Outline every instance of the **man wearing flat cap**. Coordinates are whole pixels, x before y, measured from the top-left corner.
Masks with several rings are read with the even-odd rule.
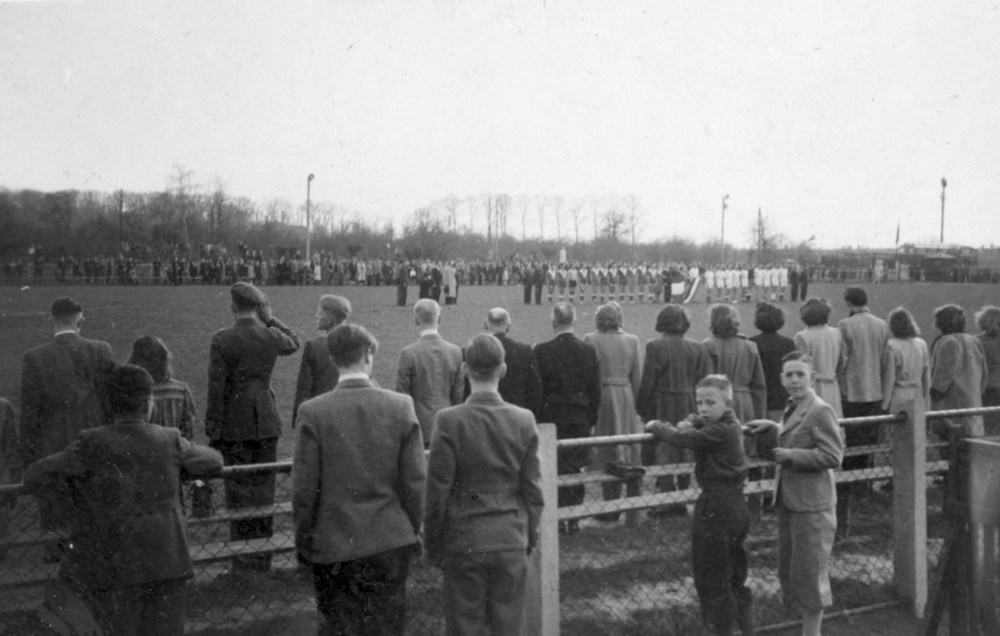
[[[343,296],[326,294],[320,297],[316,315],[317,327],[323,334],[306,342],[304,346],[296,387],[292,423],[293,429],[296,424],[299,406],[306,400],[329,391],[336,386],[339,375],[337,368],[332,362],[327,345],[327,336],[330,331],[346,321],[352,311],[351,302]]]
[[[270,463],[276,461],[277,441],[282,431],[270,380],[277,357],[292,354],[300,348],[299,338],[285,324],[273,316],[267,296],[252,284],[240,282],[231,287],[232,309],[236,324],[214,333],[211,341],[208,380],[208,402],[205,421],[206,434],[212,446],[221,452],[227,465]],[[273,501],[275,481],[273,473],[253,473],[229,478],[226,482],[226,502],[229,509],[270,505]],[[230,534],[233,540],[270,537],[272,533],[272,517],[262,517],[231,521]],[[270,555],[239,557],[234,561],[234,567],[261,570],[269,569]]]

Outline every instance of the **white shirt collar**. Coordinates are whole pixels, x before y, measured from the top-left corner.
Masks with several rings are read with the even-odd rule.
[[[63,329],[59,331],[58,331],[53,335],[57,336],[65,334],[75,334],[79,333],[74,329],[70,328],[66,329]]]
[[[434,327],[426,329],[425,329],[420,332],[420,336],[422,337],[426,335],[438,335],[438,328]]]
[[[362,372],[352,372],[350,373],[344,373],[339,375],[338,379],[338,383],[345,380],[350,380],[361,379],[368,380],[369,376]]]

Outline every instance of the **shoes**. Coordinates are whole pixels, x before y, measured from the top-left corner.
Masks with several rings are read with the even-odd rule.
[[[576,534],[580,532],[579,524],[579,520],[572,520],[568,521],[559,521],[559,534]]]

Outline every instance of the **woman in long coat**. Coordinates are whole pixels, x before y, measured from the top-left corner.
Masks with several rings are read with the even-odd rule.
[[[919,397],[929,400],[930,378],[930,357],[926,342],[919,337],[920,331],[912,315],[902,307],[898,307],[889,314],[888,320],[891,336],[882,357],[881,371],[883,383],[883,392],[882,409],[892,414],[898,413],[907,401]]]
[[[737,418],[742,422],[765,418],[767,413],[766,404],[766,383],[761,359],[756,344],[739,335],[740,317],[736,309],[727,304],[716,304],[710,308],[710,329],[713,335],[702,342],[707,358],[708,374],[725,374],[733,386],[733,410]]]
[[[641,432],[642,426],[637,414],[635,398],[639,388],[641,367],[639,337],[624,332],[622,328],[623,319],[620,306],[613,302],[600,307],[595,314],[596,331],[586,334],[583,340],[594,346],[598,353],[601,384],[601,398],[594,436],[633,434]],[[623,462],[637,465],[641,464],[641,454],[638,445],[616,445],[596,448],[594,470],[604,470],[608,462]],[[621,482],[603,483],[605,500],[616,499],[620,496]],[[633,489],[630,483],[629,494],[638,494],[637,487]],[[611,521],[617,515],[606,517]]]
[[[983,393],[983,406],[1000,406],[1000,307],[992,306],[985,306],[975,315],[977,324],[982,333],[977,336],[983,347],[986,358],[988,373],[986,387]],[[993,414],[984,415],[984,421],[985,435],[990,436],[1000,435],[1000,414]]]
[[[958,305],[950,304],[937,308],[934,313],[936,326],[942,334],[934,343],[931,353],[931,410],[942,410],[982,407],[982,396],[987,380],[986,360],[982,345],[978,339],[965,333],[966,319],[964,309]],[[948,424],[961,426],[964,430],[963,436],[980,438],[984,433],[982,416],[968,416],[933,421],[934,431],[941,438],[948,439]]]
[[[814,371],[813,388],[819,397],[833,408],[837,418],[843,418],[840,387],[837,378],[843,363],[844,356],[842,335],[838,329],[828,325],[831,308],[825,299],[810,298],[800,308],[800,317],[806,328],[795,335],[794,339],[797,350],[809,356],[812,360],[812,367]]]

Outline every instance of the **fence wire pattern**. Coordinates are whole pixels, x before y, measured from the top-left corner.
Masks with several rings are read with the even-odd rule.
[[[657,464],[650,435],[560,441],[560,453],[575,445],[591,454],[598,448],[630,448],[639,469],[592,470],[558,477],[559,488],[582,490],[582,501],[558,508],[559,604],[562,633],[578,635],[696,633],[701,627],[690,556],[690,519],[699,491],[691,463]],[[291,464],[286,462],[238,469],[275,473],[274,504],[253,508],[226,508],[223,477],[185,482],[183,498],[195,575],[188,587],[187,633],[312,633],[317,619],[311,577],[296,562],[291,514]],[[855,459],[838,472],[838,529],[830,569],[836,611],[893,601],[892,431],[900,418],[884,417],[841,421],[844,426],[870,427],[877,444],[847,448],[847,457]],[[58,567],[52,550],[64,537],[40,529],[36,499],[14,486],[0,488],[0,633],[49,633],[35,615],[44,598],[46,584],[56,578]],[[746,543],[750,565],[748,584],[754,596],[755,623],[759,626],[775,625],[795,618],[783,606],[777,572],[777,517],[771,504],[774,482],[770,463],[754,459],[746,491],[754,519]],[[442,575],[435,569],[415,560],[407,585],[407,634],[443,634]],[[273,519],[272,535],[248,540],[231,540],[231,523],[262,517]],[[948,470],[940,448],[928,448],[930,480]],[[936,563],[937,521],[929,519],[928,561]],[[929,490],[928,501],[932,515],[941,513]]]

